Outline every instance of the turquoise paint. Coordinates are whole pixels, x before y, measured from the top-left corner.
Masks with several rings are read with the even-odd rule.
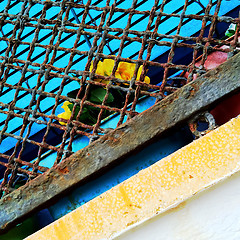
[[[192,140],[190,133],[184,128],[169,134],[151,145],[144,148],[134,155],[127,158],[120,164],[101,176],[75,189],[67,196],[48,209],[55,220],[62,216],[78,207],[130,177],[136,173],[175,151],[188,143]],[[193,20],[181,29],[180,35],[185,36],[189,36],[195,33],[201,27],[202,21]],[[232,1],[223,0],[219,15],[223,15],[239,5],[239,0],[230,0]],[[177,26],[179,22],[179,18],[171,18],[162,24],[157,33],[165,34],[169,29],[170,25],[172,29]],[[155,98],[145,98],[137,104],[136,111],[141,112],[154,104]],[[73,151],[76,151],[88,145],[88,137],[80,137],[73,142]],[[14,146],[17,140],[8,138],[4,140],[0,147],[0,152],[4,152]],[[171,13],[182,5],[185,1],[171,1],[163,12]],[[111,127],[115,128],[118,121],[119,115],[116,114],[103,123],[102,127],[107,128]],[[168,47],[163,47],[155,46],[152,52],[151,61],[168,50]],[[41,163],[41,165],[51,167],[55,159],[55,153],[50,155],[46,153],[46,157]],[[123,52],[123,57],[128,57],[133,53],[135,48],[139,48],[139,43],[133,43],[137,45],[129,45]],[[198,4],[194,3],[188,6],[186,14],[190,14],[195,13],[201,10]],[[46,91],[52,91],[59,83],[59,79],[51,79],[46,87]],[[0,101],[6,103],[12,100],[15,90],[11,90],[8,94],[0,97]],[[131,29],[145,31],[148,17]],[[69,55],[56,62],[53,66],[64,67],[68,64]],[[22,119],[10,120],[8,131],[13,130],[16,125],[22,125]],[[75,82],[65,86],[63,93],[64,96],[71,90],[80,86]],[[8,78],[8,83],[13,85],[17,83],[21,76],[19,73]],[[26,107],[26,103],[29,102],[30,96],[29,94],[17,103],[19,107]],[[77,70],[84,69],[87,60],[85,59],[73,66]],[[146,10],[155,2],[152,0],[141,5],[138,10]],[[50,17],[58,13],[59,9],[55,7],[47,11],[47,17]],[[69,47],[75,39],[70,37],[68,41],[60,44],[61,47]],[[10,10],[10,14],[17,14],[22,3],[18,3],[14,8]],[[111,48],[118,49],[120,41],[114,39],[110,44]],[[29,82],[31,87],[36,85],[37,76],[33,76]],[[40,47],[36,47],[33,54],[33,58],[43,51]],[[32,15],[39,10],[39,4],[31,8],[30,15]],[[130,1],[125,1],[118,7],[125,8],[129,8]],[[8,47],[5,41],[0,41],[0,50]],[[31,132],[31,136],[42,128],[36,125]],[[48,107],[47,102],[43,100],[40,107],[44,110]],[[3,31],[7,31],[14,26],[10,24],[3,26]],[[40,32],[40,38],[50,31],[41,29]],[[79,50],[89,50],[87,44],[83,44]],[[0,121],[5,121],[6,115],[0,113]],[[0,10],[3,9],[7,1],[0,2]],[[23,41],[32,42],[33,34]],[[56,114],[62,113],[61,105],[58,106]],[[49,45],[50,37],[41,43]],[[28,54],[22,54],[19,58],[25,60]],[[33,29],[29,28],[25,29],[23,34],[26,34]],[[41,64],[44,60],[44,56],[36,61]],[[208,5],[208,0],[202,0],[204,6]],[[109,50],[104,47],[104,53],[109,55]],[[93,17],[100,13],[96,11],[92,11]],[[14,228],[20,231],[26,231],[22,228]],[[133,16],[133,21],[137,20],[137,16]],[[127,16],[121,20],[127,22]],[[19,52],[23,46],[20,46],[17,51]],[[144,52],[143,58],[146,58],[146,52]],[[117,22],[115,27],[120,27]],[[48,215],[49,221],[53,220]],[[36,230],[34,225],[32,232]],[[211,14],[215,13],[213,8]],[[171,39],[164,40],[171,42]],[[62,38],[66,36],[64,32]],[[24,93],[21,91],[20,96]],[[27,87],[25,84],[23,87]]]
[[[141,170],[150,166],[159,160],[165,157],[174,152],[180,148],[191,142],[193,139],[191,134],[187,128],[181,128],[183,129],[178,129],[170,133],[148,146],[143,148],[138,152],[131,156],[127,158],[120,164],[112,168],[106,173],[99,177],[95,179],[90,181],[83,185],[73,190],[68,196],[61,199],[56,204],[49,208],[50,213],[55,220],[61,217],[87,202],[120,183],[129,178],[137,173]]]

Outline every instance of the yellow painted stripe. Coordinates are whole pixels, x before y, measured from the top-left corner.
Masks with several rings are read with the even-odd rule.
[[[61,240],[74,239],[78,240],[83,239],[106,239],[124,230],[131,225],[145,220],[190,197],[194,194],[200,191],[239,170],[240,158],[240,117],[234,119],[203,137],[195,141],[144,170],[96,198],[39,231],[25,239],[29,240],[56,239]]]

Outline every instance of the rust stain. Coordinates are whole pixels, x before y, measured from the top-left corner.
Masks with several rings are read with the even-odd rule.
[[[96,198],[59,220],[27,239],[45,239],[54,230],[62,229],[61,225],[69,227],[67,232],[81,232],[81,238],[88,239],[92,238],[105,239],[109,238],[113,232],[119,233],[135,223],[139,223],[143,220],[151,219],[156,214],[161,214],[162,217],[170,213],[174,213],[186,207],[189,202],[191,197],[198,192],[203,190],[217,180],[218,181],[230,173],[239,165],[240,159],[235,157],[238,152],[239,140],[240,118],[237,118],[219,128],[208,135],[197,140],[148,168],[143,170],[136,175],[115,187],[102,195],[103,199]],[[84,232],[82,225],[74,224],[80,219],[84,219]],[[215,166],[219,167],[220,171],[216,173]],[[195,181],[189,181],[189,177],[194,177]],[[141,188],[143,194],[137,194]],[[110,229],[109,222],[114,223]],[[229,138],[231,138],[231,146],[229,146]],[[135,208],[138,206],[143,208],[140,210]],[[98,233],[101,227],[101,237]],[[66,239],[65,235],[60,239]],[[204,171],[204,175],[199,169]],[[77,235],[74,239],[79,239]],[[73,223],[70,226],[69,222]],[[202,154],[207,152],[209,154]]]
[[[187,98],[189,98],[194,97],[197,92],[198,92],[200,87],[199,88],[199,83],[193,83],[195,82],[191,83],[191,84],[188,89],[189,90],[189,94]]]
[[[110,135],[109,135],[105,134],[107,135],[101,136],[100,140],[101,138],[101,141],[105,142],[106,141],[114,142],[118,141],[119,137],[119,135],[117,135],[118,137],[117,138],[113,135],[114,136]]]
[[[65,174],[69,173],[69,171],[68,167],[63,167],[65,168],[57,168],[59,172],[63,173],[61,174]]]
[[[169,102],[177,98],[181,99],[187,96],[190,97],[190,91],[196,96],[196,91],[199,89],[208,91],[211,93],[216,88],[220,87],[224,89],[227,83],[229,88],[224,91],[220,91],[210,99],[204,100],[200,103],[199,107],[206,107],[218,99],[229,93],[230,89],[232,91],[240,88],[239,79],[231,77],[226,79],[226,75],[232,76],[232,74],[238,72],[239,68],[233,61],[234,57],[239,62],[240,55],[237,55],[229,59],[232,66],[231,68],[232,72],[227,72],[226,65],[223,65],[220,77],[216,78],[214,72],[211,72],[215,84],[211,84],[214,88],[202,87],[203,83],[202,78],[194,80],[190,89],[186,86],[175,95],[171,95],[154,106],[150,111],[146,111],[141,117],[136,117],[136,121],[130,121],[126,124],[98,139],[94,143],[74,154],[69,158],[60,163],[61,167],[57,167],[49,170],[42,176],[33,180],[38,181],[38,184],[22,187],[21,192],[24,188],[27,192],[27,196],[23,195],[24,203],[30,203],[34,200],[34,208],[43,205],[46,197],[49,199],[60,193],[69,187],[74,183],[79,183],[84,178],[89,175],[88,171],[84,172],[80,175],[78,171],[83,169],[83,162],[84,164],[84,169],[91,168],[95,162],[96,153],[101,152],[104,160],[108,165],[110,160],[113,161],[120,158],[130,151],[136,149],[137,143],[141,144],[160,134],[171,126],[191,116],[197,112],[197,110],[190,107],[197,103],[198,99],[194,99],[194,95],[190,101],[176,101],[167,108]],[[2,223],[1,228],[5,222],[12,223],[14,219],[22,216],[32,209],[26,208],[20,213],[14,212],[15,216],[7,214],[8,209],[12,209],[15,203],[13,199],[8,201],[8,205],[0,211],[1,219]],[[62,179],[60,175],[67,174],[71,170],[72,173],[69,179],[64,179],[64,186],[61,186]],[[55,192],[52,192],[49,186],[53,182],[60,186]],[[180,118],[172,117],[182,109],[184,110]],[[148,120],[151,120],[151,126],[146,135],[146,126],[150,125]],[[36,200],[37,191],[41,192],[41,198]],[[86,158],[87,151],[90,151],[92,158]],[[128,202],[127,194],[122,194],[126,201],[126,206]],[[117,141],[122,146],[117,148],[111,147],[116,145]],[[67,164],[70,159],[71,161],[69,168],[62,164]],[[205,83],[211,81],[205,77],[204,78]],[[164,110],[160,107],[165,104],[167,106]],[[73,166],[71,160],[78,163]],[[98,170],[103,166],[100,165],[95,168]],[[11,196],[15,196],[16,195],[10,192]],[[16,190],[16,194],[20,192],[20,190]],[[111,152],[111,156],[107,153]],[[81,158],[81,162],[77,160]],[[158,121],[157,124],[152,124]]]
[[[191,85],[193,89],[190,91],[190,96],[193,97],[199,90],[200,89],[199,84],[192,83]]]
[[[128,227],[136,223],[137,221],[138,220],[133,220],[135,221],[132,221],[128,223],[127,224],[126,226]]]
[[[114,146],[119,142],[122,135],[123,134],[116,134],[118,135],[110,136],[105,135],[100,138],[102,140],[100,141],[106,142],[109,144],[107,145]]]
[[[190,97],[194,96],[196,91],[194,88],[190,91]]]
[[[9,196],[5,196],[7,197],[3,198],[3,202],[6,202],[11,200],[12,198]]]

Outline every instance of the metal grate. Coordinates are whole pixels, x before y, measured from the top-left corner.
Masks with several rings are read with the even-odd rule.
[[[26,182],[41,174],[90,142],[126,121],[165,97],[207,70],[206,62],[209,55],[214,52],[222,53],[224,58],[237,52],[240,45],[238,41],[239,23],[239,1],[202,0],[158,1],[143,0],[123,1],[59,1],[11,0],[0,3],[0,61],[1,65],[0,74],[1,79],[0,86],[0,174],[1,184],[0,197],[4,196]],[[222,38],[230,24],[236,24],[235,34],[230,40]],[[69,120],[59,117],[64,103],[71,115]],[[138,107],[143,104],[145,108]],[[100,67],[106,62],[105,67]]]

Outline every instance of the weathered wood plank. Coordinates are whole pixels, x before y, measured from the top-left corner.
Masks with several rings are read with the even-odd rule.
[[[196,223],[193,219],[193,214],[199,214],[197,222],[201,224],[201,235],[205,236],[205,239],[232,239],[233,231],[232,225],[239,229],[238,221],[240,210],[237,210],[237,201],[239,201],[240,165],[240,150],[239,146],[240,138],[240,117],[233,119],[216,130],[187,145],[187,146],[164,158],[153,165],[144,169],[122,183],[116,186],[58,220],[30,236],[24,240],[40,240],[44,239],[53,240],[64,240],[69,239],[69,233],[71,233],[71,240],[88,239],[100,240],[105,239],[147,239],[177,239],[176,236],[182,235],[178,239],[190,239],[190,233],[193,236],[198,233],[195,228]],[[216,223],[213,216],[209,216],[209,221],[200,213],[201,209],[207,214],[206,210],[207,206],[212,205],[213,209],[212,215],[217,213],[214,204],[218,205],[220,221],[217,222],[224,228],[224,235],[228,231],[230,238],[223,237],[223,232],[220,231],[214,235],[212,229]],[[228,196],[224,198],[222,190],[223,185],[227,188],[225,180],[229,179],[230,175],[235,175],[235,185],[229,188],[235,189],[235,195],[231,191],[232,197]],[[208,199],[203,206],[201,196],[207,188],[214,192],[218,191],[214,200],[208,194]],[[190,209],[187,200],[195,202],[198,207],[198,211],[189,213]],[[166,226],[163,222],[172,218],[176,220],[171,221],[172,227],[165,231]],[[228,205],[231,198],[236,200],[231,202],[234,206],[235,213],[230,211]],[[194,194],[199,196],[200,203],[193,199]],[[185,208],[184,222],[180,212]],[[231,218],[231,224],[226,225],[226,218]],[[138,233],[138,236],[128,238],[133,232]],[[223,200],[219,199],[219,189]],[[238,237],[233,239],[240,239],[240,232],[238,232]],[[225,181],[224,185],[219,183]],[[78,221],[83,218],[85,221]],[[158,222],[161,217],[162,221]],[[139,232],[144,235],[140,236]],[[146,230],[147,234],[143,234]],[[149,237],[150,230],[152,232]],[[193,205],[194,210],[196,206]],[[158,226],[156,230],[156,223]]]
[[[105,135],[90,145],[74,154],[55,167],[0,200],[0,231],[15,223],[21,218],[30,213],[69,188],[82,181],[87,177],[126,155],[135,149],[177,124],[188,119],[198,112],[208,107],[229,93],[240,90],[240,54],[237,54],[226,62],[215,69],[210,71],[204,75],[180,89],[151,108],[109,133]]]

